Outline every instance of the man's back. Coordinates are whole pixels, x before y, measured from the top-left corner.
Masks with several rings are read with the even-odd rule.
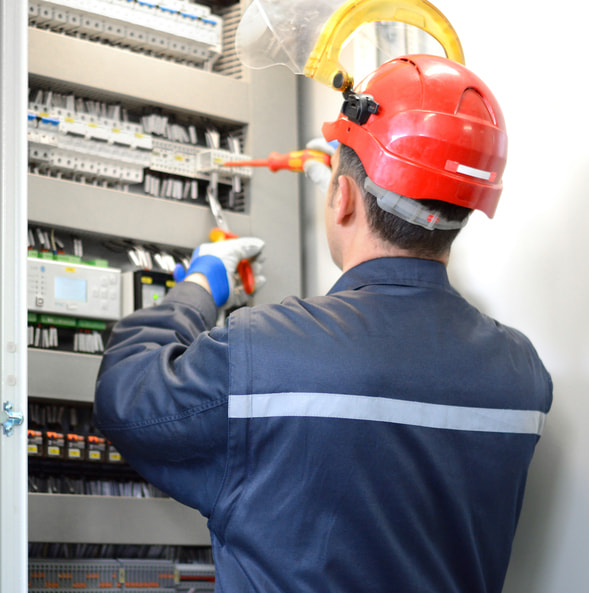
[[[228,470],[210,522],[221,591],[308,592],[341,591],[500,592],[505,574],[529,465],[550,401],[549,379],[526,338],[478,313],[448,286],[444,265],[424,260],[395,258],[370,261],[345,274],[329,296],[305,301],[291,299],[279,306],[247,309],[229,320],[231,391],[229,399],[229,433]]]
[[[328,296],[309,300],[288,299],[281,305],[241,309],[229,318],[228,328],[201,333],[213,317],[203,304],[201,287],[181,285],[157,307],[141,311],[118,324],[104,359],[97,391],[97,424],[138,471],[166,492],[208,515],[217,573],[217,591],[228,593],[386,592],[395,591],[492,593],[501,591],[523,494],[528,466],[551,401],[551,380],[526,337],[478,313],[449,286],[444,265],[429,260],[384,258],[366,262],[345,273]]]

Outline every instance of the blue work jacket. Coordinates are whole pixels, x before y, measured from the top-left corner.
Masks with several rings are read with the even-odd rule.
[[[410,258],[382,258],[363,263],[345,273],[327,296],[307,299],[288,298],[280,304],[243,308],[230,315],[225,328],[214,327],[216,311],[212,298],[200,286],[182,282],[158,306],[136,312],[116,325],[101,367],[96,393],[95,422],[131,465],[148,480],[178,500],[200,510],[208,519],[217,573],[217,593],[499,593],[503,586],[529,465],[553,396],[550,378],[528,338],[480,313],[451,287],[442,263]]]

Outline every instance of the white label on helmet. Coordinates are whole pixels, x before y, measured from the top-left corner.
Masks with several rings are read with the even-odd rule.
[[[494,181],[496,174],[495,172],[491,172],[471,167],[458,163],[454,161],[447,161],[446,165],[446,169],[452,172],[456,172],[480,179],[487,181]]]

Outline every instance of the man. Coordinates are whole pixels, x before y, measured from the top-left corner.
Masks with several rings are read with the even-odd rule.
[[[218,309],[232,293],[231,277],[240,258],[256,256],[262,243],[246,238],[198,248],[185,278],[157,307],[137,312],[116,326],[101,369],[96,396],[96,423],[136,469],[159,488],[208,516],[217,574],[217,590],[225,593],[426,592],[499,592],[503,586],[529,465],[553,396],[550,378],[529,341],[521,334],[479,313],[449,285],[446,270],[451,243],[473,207],[492,215],[500,193],[506,146],[503,117],[489,89],[467,69],[442,58],[411,56],[383,64],[357,92],[347,91],[339,119],[323,127],[326,139],[342,142],[332,159],[333,171],[326,198],[325,223],[331,255],[344,273],[327,296],[307,299],[289,298],[278,305],[241,308],[229,316],[226,328],[213,327]]]

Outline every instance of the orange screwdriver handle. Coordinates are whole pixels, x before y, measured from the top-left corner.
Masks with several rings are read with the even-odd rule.
[[[273,152],[269,154],[267,159],[261,159],[238,161],[230,161],[223,163],[223,166],[232,167],[248,166],[251,167],[266,167],[274,172],[285,169],[295,172],[303,172],[305,163],[310,160],[316,160],[323,163],[330,168],[331,164],[331,156],[323,152],[311,149],[303,149],[305,150],[294,151],[284,154]]]
[[[289,152],[285,155],[277,155],[277,153],[271,153],[268,158],[269,161],[275,160],[274,166],[270,166],[271,171],[275,171],[279,169],[287,169],[294,172],[303,172],[305,163],[310,160],[316,160],[322,162],[328,166],[330,166],[330,156],[323,152],[310,149],[306,149],[302,150]]]
[[[255,290],[255,278],[249,260],[243,259],[238,262],[237,271],[241,279],[246,294],[251,295]],[[210,232],[209,239],[214,242],[237,238],[236,234],[226,231],[225,231],[218,227],[214,227]]]
[[[246,259],[242,259],[237,266],[237,271],[241,279],[244,289],[245,293],[249,295],[253,294],[255,287],[255,279],[252,268],[250,262]]]

